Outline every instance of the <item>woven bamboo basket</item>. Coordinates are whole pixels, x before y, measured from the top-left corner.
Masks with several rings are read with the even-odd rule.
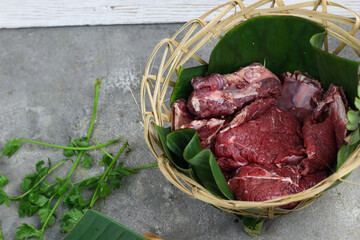
[[[213,46],[213,40],[219,39],[228,31],[242,22],[254,17],[269,15],[292,15],[308,19],[323,25],[326,29],[329,36],[340,40],[340,44],[330,53],[337,55],[348,45],[356,55],[360,56],[360,41],[354,37],[360,26],[360,16],[352,10],[334,2],[323,0],[304,2],[286,6],[282,0],[261,0],[248,6],[244,0],[228,2],[215,8],[196,19],[191,20],[180,28],[173,37],[164,39],[157,45],[151,55],[143,76],[141,86],[141,107],[144,124],[144,131],[145,139],[150,149],[157,159],[159,168],[164,176],[175,186],[190,196],[213,205],[218,208],[226,211],[248,216],[253,216],[270,219],[294,212],[307,206],[332,186],[339,181],[347,181],[342,178],[360,165],[360,148],[356,149],[353,153],[339,169],[327,178],[315,186],[300,193],[262,202],[238,201],[225,200],[213,195],[202,186],[176,169],[166,158],[157,134],[154,128],[154,124],[161,126],[169,126],[170,118],[169,96],[175,84],[180,67],[190,61],[195,60],[201,64],[207,64],[206,60],[202,59],[197,53],[203,46]],[[350,18],[327,13],[328,6],[345,9],[354,15]],[[277,207],[297,201],[301,202],[293,209],[281,209]],[[328,39],[324,40],[324,49],[329,52]],[[344,26],[350,26],[350,32],[339,26],[339,22]]]

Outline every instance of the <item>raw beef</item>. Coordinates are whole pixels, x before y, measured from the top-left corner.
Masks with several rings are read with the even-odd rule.
[[[213,117],[221,117],[229,115],[234,113],[235,109],[237,108],[234,103],[234,97],[229,93],[219,90],[212,91],[210,90],[195,90],[189,98],[188,103],[188,107],[189,111],[198,117],[202,118]],[[247,94],[247,96],[243,96],[247,101],[251,101],[255,99],[256,92],[252,92]]]
[[[260,81],[266,79],[271,78],[278,79],[277,76],[263,66],[259,63],[254,63],[246,67],[241,67],[233,73],[221,75],[219,74],[211,74],[210,76],[202,77],[194,77],[192,80],[192,85],[194,90],[207,89],[212,91],[217,90],[232,89],[237,88],[241,89],[245,88],[247,84]]]
[[[188,124],[181,126],[180,129],[184,129],[189,128],[196,129],[200,139],[202,147],[205,149],[206,148],[210,148],[210,145],[214,137],[218,132],[220,129],[224,124],[225,120],[217,119],[213,118],[209,120],[204,119],[200,120],[196,120],[192,121]]]
[[[342,88],[339,87],[332,84],[327,91],[324,96],[324,100],[320,102],[318,106],[314,110],[312,117],[312,122],[317,122],[321,121],[325,118],[330,114],[332,123],[335,130],[336,139],[337,147],[340,148],[343,143],[343,139],[345,138],[347,132],[346,125],[348,123],[347,114],[346,114],[348,106],[346,98]]]
[[[230,157],[217,157],[216,160],[226,180],[227,181],[228,181],[234,177],[241,168],[247,164],[247,162],[239,162]]]
[[[193,116],[188,112],[187,107],[186,100],[180,99],[175,101],[172,105],[171,120],[172,118],[172,130],[184,129],[191,128],[197,130],[201,143],[203,148],[210,148],[210,145],[214,137],[224,124],[225,120],[221,119],[217,119],[213,118],[209,120],[205,119],[199,120],[194,120]]]
[[[193,119],[193,118],[189,112],[188,113],[186,101],[187,100],[181,99],[174,101],[172,105],[171,118],[171,127],[172,131],[180,129],[180,127],[191,122]]]
[[[237,175],[230,179],[228,183],[231,190],[237,200],[248,201],[265,201],[300,192],[314,186],[327,177],[327,173],[324,170],[313,174],[309,174],[306,176],[301,176],[298,167],[294,165],[287,165],[280,167],[273,164],[265,165],[251,164],[240,168]],[[295,202],[281,207],[282,208],[291,208],[297,205],[299,203]]]
[[[215,147],[215,155],[225,157],[231,157],[237,161],[243,162],[245,158],[249,162],[264,164],[277,164],[290,163],[295,164],[300,162],[304,157],[305,151],[301,137],[301,131],[298,123],[290,113],[284,109],[275,106],[271,106],[270,109],[261,116],[255,120],[244,123],[237,127],[225,129],[225,131],[221,130],[216,138]]]
[[[236,72],[229,74],[225,74],[222,76],[226,79],[229,86],[235,85],[238,87],[237,88],[241,89],[245,87],[249,84],[261,81],[265,79],[275,79],[279,81],[278,77],[266,68],[261,64],[256,62],[244,67],[240,67]]]
[[[188,100],[188,108],[191,113],[200,118],[216,117],[222,117],[233,114],[237,108],[238,110],[245,105],[259,98],[274,97],[276,98],[280,96],[281,92],[281,82],[277,77],[259,63],[255,63],[245,68],[240,68],[236,73],[221,75],[217,74],[202,78],[198,77],[193,79],[192,83],[195,90],[194,90]]]
[[[314,186],[320,182],[327,178],[328,174],[327,171],[320,171],[310,174],[305,175],[307,176],[302,176],[300,180],[300,188],[304,190],[308,189]]]
[[[244,122],[248,122],[248,121],[257,119],[259,117],[263,114],[274,104],[275,100],[274,98],[262,98],[264,99],[259,99],[255,101],[249,105],[245,106],[242,110],[236,113],[233,119],[227,126],[227,128],[232,128],[238,126]]]
[[[211,74],[210,76],[204,77],[194,77],[191,82],[194,89],[194,90],[207,89],[212,91],[217,90],[221,90],[227,84],[226,79],[223,78],[222,75],[218,74]]]
[[[342,144],[346,134],[347,114],[347,102],[342,88],[332,85],[325,94],[319,82],[307,74],[298,71],[282,74],[283,86],[275,75],[259,63],[254,63],[231,74],[215,74],[205,77],[196,77],[192,79],[192,85],[194,89],[187,102],[183,99],[175,101],[172,107],[172,130],[192,128],[197,130],[203,148],[209,148],[212,152],[236,199],[244,201],[264,201],[298,193],[314,186],[326,178],[331,167],[336,163],[337,151]],[[295,202],[279,207],[284,208],[293,208],[299,203]]]
[[[229,157],[218,157],[216,160],[219,165],[221,169],[221,170],[226,171],[232,171],[237,169],[243,166],[247,165],[247,161],[243,162],[235,161],[233,158]]]
[[[296,166],[294,165],[287,165],[280,168],[273,164],[265,165],[252,164],[247,166],[242,167],[238,174],[229,181],[229,186],[234,195],[237,200],[248,201],[265,201],[300,192],[302,190],[299,185],[301,176]]]
[[[321,100],[322,92],[322,88],[319,82],[308,75],[299,71],[295,71],[294,74],[289,73],[289,72],[282,74],[283,83],[282,94],[280,98],[277,102],[276,105],[286,109],[293,108],[291,107],[302,108],[312,110],[315,105]]]
[[[305,120],[311,117],[312,113],[312,111],[308,109],[304,108],[301,108],[293,107],[289,109],[288,110],[296,120],[297,120],[301,128],[304,124]]]
[[[330,168],[336,161],[337,150],[335,134],[334,129],[332,123],[331,117],[328,117],[324,122],[320,123],[312,123],[310,119],[306,120],[302,130],[302,132],[306,149],[307,159],[302,160],[301,164],[303,167],[302,176],[319,170],[324,170]]]

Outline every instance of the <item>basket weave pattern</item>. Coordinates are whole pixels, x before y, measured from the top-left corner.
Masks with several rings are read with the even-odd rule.
[[[354,152],[340,168],[326,179],[315,186],[300,193],[263,202],[235,201],[220,199],[212,194],[199,184],[179,171],[167,160],[153,125],[155,124],[160,126],[169,125],[170,119],[170,112],[166,98],[176,84],[173,80],[179,72],[180,67],[192,58],[202,64],[208,63],[196,54],[207,42],[212,43],[213,39],[220,38],[228,31],[242,22],[253,17],[271,15],[289,15],[301,17],[314,21],[322,25],[327,29],[328,35],[340,40],[340,45],[331,53],[337,56],[347,44],[360,58],[360,41],[354,37],[360,27],[360,16],[353,11],[336,3],[324,0],[304,2],[291,5],[285,5],[282,0],[262,0],[245,7],[246,1],[239,0],[226,3],[183,25],[171,38],[163,39],[155,48],[146,67],[141,86],[141,107],[144,123],[144,129],[145,139],[150,149],[158,160],[159,168],[164,176],[179,189],[191,196],[211,204],[226,211],[244,215],[248,215],[266,218],[272,218],[293,212],[309,205],[327,189],[340,180],[346,175],[360,165],[360,151],[358,147]],[[352,13],[355,19],[353,19],[327,13],[328,6],[343,8]],[[289,210],[276,208],[296,201],[301,201],[296,208]],[[337,25],[337,22],[351,27],[350,32]],[[325,39],[324,46],[325,51],[329,51],[327,38]],[[160,58],[160,64],[155,60]],[[178,40],[181,35],[182,39]]]

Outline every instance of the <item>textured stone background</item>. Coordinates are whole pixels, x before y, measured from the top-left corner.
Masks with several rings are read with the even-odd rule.
[[[143,70],[153,48],[161,39],[171,36],[181,26],[176,24],[158,25],[109,26],[0,30],[0,145],[15,137],[25,137],[66,146],[69,135],[73,138],[85,136],[91,116],[95,78],[106,77],[101,86],[97,119],[92,137],[103,143],[122,136],[129,141],[133,151],[122,158],[127,166],[138,166],[152,163],[156,161],[148,149],[143,137],[141,113],[135,101],[140,102],[140,83]],[[243,232],[241,222],[236,223],[234,215],[221,211],[203,202],[190,198],[168,183],[157,168],[144,170],[124,180],[124,186],[105,200],[99,199],[96,209],[141,234],[149,231],[155,233],[168,240],[217,239],[253,239]],[[360,239],[360,187],[344,183],[331,190],[306,209],[265,223],[260,239]],[[37,161],[50,157],[55,164],[63,158],[62,151],[26,144],[12,158],[2,157],[0,161],[0,172],[10,179],[10,183],[4,188],[11,195],[20,195],[18,186],[25,174],[32,172]],[[0,220],[5,240],[14,238],[17,227],[23,222],[39,225],[38,217],[19,219],[17,215],[17,204],[15,203],[9,208],[3,205],[0,209]],[[88,171],[79,168],[74,179],[103,172],[103,167],[96,165]],[[46,231],[45,239],[61,239],[65,236],[59,232],[59,223]],[[359,170],[355,170],[348,180],[360,182]],[[66,165],[53,176],[64,176],[71,165]],[[120,148],[120,144],[108,148],[113,154]],[[90,154],[99,160],[101,155],[100,151],[94,151]],[[354,59],[349,50],[343,54]],[[59,207],[58,216],[63,209]]]

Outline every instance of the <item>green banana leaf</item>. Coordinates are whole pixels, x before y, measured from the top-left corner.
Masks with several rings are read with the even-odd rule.
[[[167,141],[167,145],[169,149],[170,150],[176,155],[181,158],[182,156],[183,158],[185,148],[186,148],[189,143],[189,142],[193,142],[194,144],[199,143],[200,145],[200,140],[196,141],[190,141],[195,137],[196,139],[197,133],[195,129],[183,129],[181,130],[173,131],[166,136]],[[196,150],[199,148],[195,147],[192,149]]]
[[[186,164],[186,168],[180,169],[181,171],[191,177],[196,181],[199,181],[195,174],[194,170],[186,159],[188,159],[197,154],[202,149],[198,135],[195,129],[184,129],[180,131],[175,131],[167,135],[166,138],[167,142],[166,142],[168,149],[170,149],[172,155],[176,155],[177,157],[176,163]]]
[[[203,150],[197,133],[195,129],[180,129],[182,130],[177,130],[170,133],[165,136],[161,136],[161,138],[166,139],[166,143],[170,156],[175,156],[182,157],[181,161],[185,161],[189,164],[189,169],[178,169],[183,172],[186,173],[196,181],[204,186],[207,190],[220,197],[233,200],[234,198],[228,185],[211,151],[207,149]],[[156,126],[159,136],[168,130],[161,127]]]
[[[215,195],[232,200],[234,200],[233,195],[219,167],[212,153],[209,149],[205,149],[200,152],[194,157],[188,160],[192,167],[194,171],[196,176],[201,184],[208,190]]]
[[[155,126],[155,127],[158,133],[162,146],[167,157],[178,169],[184,171],[182,172],[186,172],[189,167],[188,163],[182,158],[175,155],[170,152],[168,147],[166,138],[169,133],[171,132],[171,128],[170,127],[166,128],[160,127],[156,125]]]
[[[244,225],[244,231],[248,233],[251,236],[256,237],[256,236],[260,235],[261,230],[264,222],[264,219],[255,217],[247,217],[242,215],[234,214],[241,219]]]
[[[191,83],[191,79],[194,77],[199,76],[204,76],[207,71],[207,65],[201,65],[199,66],[185,69],[181,68],[180,69],[178,81],[177,81],[170,99],[170,105],[175,101],[182,98],[187,100],[193,90]]]
[[[360,132],[358,127],[353,133],[353,134],[348,144],[351,145],[358,145],[358,144],[360,140]]]
[[[194,128],[195,132],[194,131],[193,136],[191,139],[188,143],[183,152],[183,155],[184,159],[188,161],[193,158],[199,153],[203,150],[201,145],[200,140],[196,131]]]
[[[194,170],[195,173],[201,184],[209,191],[215,195],[219,196],[223,198],[224,198],[223,194],[222,193],[218,187],[212,174],[211,168],[209,163],[211,157],[214,158],[210,150],[208,149],[207,149],[202,151],[195,156],[191,159],[188,160]]]
[[[360,65],[360,61],[354,61],[339,57],[326,52],[321,49],[326,33],[320,33],[313,36],[310,41],[315,53],[316,65],[318,69],[322,86],[327,88],[332,83],[343,87],[348,98],[350,104],[353,108],[356,94],[357,96],[358,80],[358,70]]]
[[[265,63],[266,67],[271,70],[274,74],[278,75],[284,72],[288,71],[292,72],[296,70],[306,71],[315,77],[319,77],[316,65],[314,53],[309,41],[312,36],[325,30],[322,26],[311,21],[297,17],[287,16],[265,16],[250,19],[229,31],[219,42],[211,53],[209,64],[209,73],[219,73],[221,74],[234,72],[241,66],[245,66],[254,62]]]
[[[147,239],[125,227],[119,223],[108,217],[96,211],[92,210],[87,210],[83,216],[68,235],[63,240],[79,240],[83,239],[90,240],[145,240]]]
[[[211,153],[210,158],[209,162],[212,173],[212,174],[217,185],[220,190],[225,197],[226,195],[226,198],[231,200],[235,200],[235,199],[229,187],[228,188],[228,184],[220,168],[213,155]]]
[[[284,72],[288,71],[292,72],[296,70],[307,72],[314,77],[320,80],[324,88],[327,88],[332,82],[343,87],[350,103],[353,104],[355,99],[358,82],[358,70],[360,62],[346,59],[327,53],[321,49],[323,44],[326,33],[325,29],[320,25],[312,21],[297,17],[289,16],[263,16],[248,20],[229,31],[219,42],[213,50],[211,54],[208,69],[208,74],[215,73],[221,74],[234,72],[241,66],[245,66],[255,62],[259,62],[263,64],[274,73],[278,75]]]
[[[358,144],[346,144],[348,145],[344,145],[339,149],[338,154],[337,169],[341,167],[342,165],[355,149],[356,149],[357,145]]]

